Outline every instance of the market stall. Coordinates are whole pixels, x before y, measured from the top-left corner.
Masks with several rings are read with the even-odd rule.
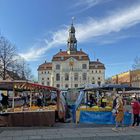
[[[136,90],[140,90],[140,88],[129,87],[125,85],[105,85],[101,87],[95,86],[94,86],[91,88],[86,88],[82,90],[81,89],[81,93],[78,98],[75,104],[75,119],[76,123],[85,123],[104,124],[114,124],[115,122],[115,117],[112,113],[113,99],[113,95],[120,92],[122,95],[124,91]],[[129,111],[125,110],[124,117],[124,124],[128,125],[131,124],[131,114]]]
[[[0,125],[7,126],[50,126],[54,125],[56,118],[60,116],[61,118],[65,116],[63,110],[60,110],[60,91],[56,88],[48,86],[46,86],[26,81],[0,81],[0,89],[1,91],[3,96],[7,96],[3,94],[7,92],[8,100],[8,104],[9,102],[8,108],[2,108],[0,116]]]

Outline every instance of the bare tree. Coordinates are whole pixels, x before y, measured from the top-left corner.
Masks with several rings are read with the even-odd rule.
[[[15,71],[19,76],[21,80],[30,80],[34,77],[33,76],[31,72],[31,69],[30,69],[28,64],[26,62],[22,57],[18,56],[18,58],[14,66],[15,68],[14,69]]]
[[[0,77],[4,80],[6,80],[9,75],[11,79],[16,80],[31,80],[32,78],[31,70],[30,69],[28,65],[23,58],[22,58],[18,55],[17,55],[16,51],[15,46],[10,43],[5,37],[1,36],[0,37]]]
[[[140,57],[137,56],[134,60],[134,64],[132,66],[133,70],[140,69]]]
[[[11,70],[11,66],[15,60],[15,54],[16,56],[15,50],[15,46],[10,43],[5,37],[1,36],[0,37],[0,65],[1,69],[0,71],[0,75],[3,80],[6,80],[6,77],[7,71]]]

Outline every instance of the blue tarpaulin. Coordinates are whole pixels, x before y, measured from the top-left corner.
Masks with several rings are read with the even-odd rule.
[[[79,123],[87,123],[102,124],[115,124],[115,116],[112,115],[112,112],[100,112],[84,111],[80,111],[80,116]],[[126,113],[125,111],[123,124],[128,125],[132,124],[131,123],[131,113],[127,112]]]

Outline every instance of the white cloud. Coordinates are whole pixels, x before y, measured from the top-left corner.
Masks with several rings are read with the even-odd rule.
[[[77,3],[76,2],[74,6],[77,7],[81,6],[85,6],[89,8],[99,4],[102,3],[104,3],[104,0],[78,0]]]
[[[76,2],[74,6],[73,7],[74,9],[75,7],[77,11],[77,9],[79,10],[74,13],[79,13],[89,9],[97,5],[105,3],[110,1],[112,0],[77,0],[79,1],[76,0]]]
[[[140,5],[139,5],[128,8],[122,11],[118,11],[114,14],[110,16],[100,20],[96,20],[92,18],[88,19],[85,23],[75,25],[76,29],[76,36],[78,41],[82,43],[83,42],[88,41],[92,39],[94,40],[95,37],[102,37],[103,35],[107,35],[107,34],[119,32],[121,31],[137,24],[140,23]],[[32,48],[29,52],[25,54],[20,54],[27,60],[32,60],[37,59],[44,54],[47,50],[56,47],[60,47],[58,46],[66,44],[66,42],[68,35],[68,29],[69,28],[65,27],[64,28],[57,31],[53,33],[51,38],[49,39],[45,39],[42,41],[46,43],[40,44],[42,46],[39,48]]]

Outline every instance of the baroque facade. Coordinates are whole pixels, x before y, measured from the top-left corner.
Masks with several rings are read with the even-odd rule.
[[[77,41],[75,35],[75,28],[72,23],[69,30],[69,36],[67,42],[67,50],[65,51],[60,50],[58,53],[53,56],[52,61],[53,62],[46,62],[42,64],[38,67],[38,82],[41,84],[45,85],[52,86],[62,89],[73,88],[80,87],[85,84],[96,84],[100,85],[104,83],[105,79],[105,67],[103,63],[101,63],[97,58],[97,61],[90,61],[89,55],[82,51],[82,49],[78,50],[77,49]]]

